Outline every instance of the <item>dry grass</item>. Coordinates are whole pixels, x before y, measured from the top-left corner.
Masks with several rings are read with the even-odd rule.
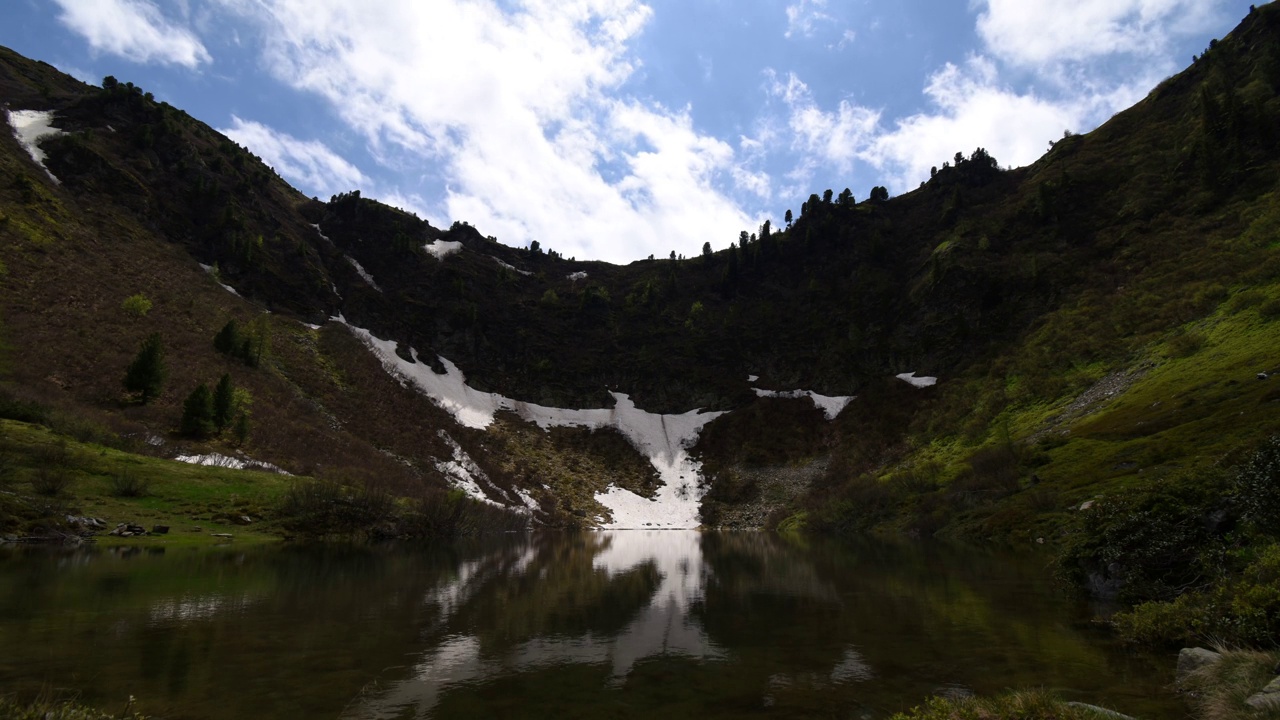
[[[1280,658],[1280,651],[1236,650],[1218,648],[1222,655],[1221,661],[1198,669],[1183,680],[1182,688],[1190,692],[1199,720],[1280,720],[1280,705],[1265,710],[1256,710],[1245,704],[1246,700],[1259,691],[1276,676],[1276,668]]]

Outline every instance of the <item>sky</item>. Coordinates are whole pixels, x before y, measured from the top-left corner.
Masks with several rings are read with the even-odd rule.
[[[352,190],[415,213],[440,228],[462,220],[509,246],[523,247],[533,240],[568,257],[623,262],[672,253],[695,256],[707,241],[717,251],[769,218],[776,224],[814,193],[849,188],[860,201],[878,184],[897,194],[911,190],[957,153],[984,147],[1006,168],[1034,163],[1064,131],[1087,132],[1134,103],[1236,25],[1249,11],[1242,0],[464,0],[6,0],[0,43],[96,85],[108,74],[137,85],[212,126],[255,153],[305,194],[322,198]]]

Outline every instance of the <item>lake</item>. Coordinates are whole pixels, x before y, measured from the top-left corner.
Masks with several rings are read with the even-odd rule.
[[[1147,719],[1182,716],[1183,705],[1168,693],[1175,657],[1124,650],[1113,642],[1085,605],[1053,582],[1047,557],[934,545],[789,539],[762,532],[615,531],[517,535],[434,546],[352,545],[67,550],[0,546],[0,693],[74,688],[85,702],[116,712],[132,694],[145,714],[190,719],[321,718],[883,718],[937,693],[996,693],[1012,687],[1052,687],[1068,699],[1100,704]]]

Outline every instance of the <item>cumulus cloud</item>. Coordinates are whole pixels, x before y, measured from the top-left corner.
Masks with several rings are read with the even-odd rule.
[[[233,114],[231,127],[218,130],[223,134],[261,157],[266,164],[272,167],[283,177],[314,195],[323,197],[369,186],[370,179],[356,167],[319,141],[301,140],[257,122],[244,120]]]
[[[1150,56],[1164,52],[1171,36],[1198,29],[1218,10],[1219,0],[1076,0],[1069,2],[1054,0],[979,0],[975,4],[982,8],[977,21],[977,31],[992,53],[1004,60],[1015,64],[1035,66],[1066,61],[1081,61],[1108,55]]]
[[[58,18],[65,26],[85,38],[94,50],[109,53],[140,63],[157,62],[195,68],[201,64],[211,62],[211,57],[199,39],[187,29],[166,19],[156,6],[145,0],[54,0],[62,10]]]
[[[752,221],[726,194],[735,183],[760,186],[760,178],[741,167],[732,146],[694,130],[688,107],[673,109],[620,96],[619,88],[637,66],[626,45],[647,23],[652,10],[636,0],[525,0],[501,6],[487,0],[392,1],[358,6],[342,0],[221,0],[261,24],[265,60],[272,73],[287,84],[324,97],[347,125],[364,135],[374,155],[387,166],[431,165],[447,185],[443,211],[515,246],[535,239],[568,255],[626,261],[675,249],[690,255],[706,240],[729,234],[725,228],[748,227]]]
[[[832,165],[840,172],[846,174],[851,171],[854,159],[860,155],[877,132],[881,112],[841,100],[833,111],[824,111],[816,103],[808,86],[794,73],[789,73],[785,79],[779,79],[775,71],[766,71],[770,95],[783,101],[789,110],[788,123],[792,140],[790,146],[804,158],[800,167],[792,174],[798,179],[805,179],[815,166],[821,163]]]

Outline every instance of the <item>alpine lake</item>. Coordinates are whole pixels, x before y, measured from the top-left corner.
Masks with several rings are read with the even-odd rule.
[[[114,713],[135,696],[134,710],[169,719],[347,718],[885,718],[937,694],[996,694],[1012,688],[1050,688],[1066,699],[1101,705],[1147,720],[1184,716],[1183,704],[1170,690],[1175,657],[1120,647],[1098,621],[1102,609],[1073,596],[1054,580],[1047,555],[918,543],[848,542],[787,537],[762,532],[604,531],[501,536],[487,540],[433,545],[312,545],[92,548],[0,546],[0,694],[77,693],[80,701]]]

